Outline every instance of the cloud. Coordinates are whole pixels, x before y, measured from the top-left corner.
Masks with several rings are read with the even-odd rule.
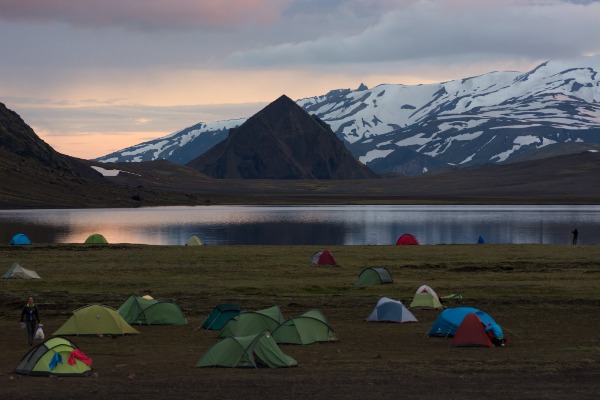
[[[232,28],[240,24],[267,24],[277,19],[291,0],[169,0],[100,0],[0,0],[0,17],[10,21],[18,21],[42,23],[62,23],[79,27],[119,27],[128,29],[155,30],[219,29]]]

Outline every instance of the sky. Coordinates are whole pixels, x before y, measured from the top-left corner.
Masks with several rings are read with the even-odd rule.
[[[135,144],[165,136],[196,123],[248,117],[283,94],[295,99],[322,95],[333,89],[356,88],[362,83],[370,87],[380,84],[423,84],[460,79],[493,71],[527,71],[548,60],[600,54],[600,0],[134,0],[0,0],[0,102],[20,115],[41,138],[62,154],[89,159],[99,157]]]

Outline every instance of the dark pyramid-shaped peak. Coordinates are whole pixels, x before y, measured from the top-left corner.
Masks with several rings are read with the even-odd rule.
[[[243,125],[230,130],[228,138],[215,146],[188,164],[206,174],[216,178],[237,179],[241,178],[260,179],[360,179],[373,178],[375,174],[362,164],[356,161],[341,141],[329,127],[317,118],[310,115],[287,96],[283,95],[249,118]]]

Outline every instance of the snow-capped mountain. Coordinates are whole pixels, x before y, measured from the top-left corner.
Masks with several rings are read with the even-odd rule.
[[[362,85],[356,90],[344,89],[331,91],[324,95],[297,100],[298,105],[326,122],[357,158],[376,172],[406,172],[402,163],[413,163],[411,175],[447,165],[470,165],[505,162],[520,154],[555,143],[576,142],[600,143],[600,56],[570,60],[549,61],[526,73],[514,72],[492,72],[479,76],[436,84],[417,85],[383,84],[370,89]],[[163,158],[179,163],[186,163],[226,137],[228,130],[243,123],[244,119],[207,123],[201,123],[159,139],[128,148],[101,158],[100,161],[143,161]]]

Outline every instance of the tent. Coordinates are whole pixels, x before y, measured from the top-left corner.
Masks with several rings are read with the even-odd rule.
[[[486,333],[484,324],[476,313],[468,313],[458,327],[452,339],[451,344],[452,346],[467,347],[492,347],[493,345],[491,340]]]
[[[210,330],[221,330],[228,321],[234,317],[240,314],[241,310],[240,305],[235,304],[224,303],[226,304],[220,304],[214,307],[212,311],[208,316],[203,322],[201,326],[205,329]]]
[[[30,240],[25,234],[20,233],[15,235],[14,235],[10,241],[10,245],[31,245],[31,241]]]
[[[478,238],[477,243],[479,244],[483,244],[485,243],[484,238],[480,235]]]
[[[396,243],[396,245],[419,245],[419,243],[417,239],[411,234],[402,234],[398,239]]]
[[[186,246],[196,246],[201,245],[203,244],[199,237],[195,236],[191,236],[188,240],[186,244]]]
[[[186,325],[187,321],[180,307],[170,300],[163,300],[149,299],[132,295],[119,307],[118,312],[128,324],[161,325]]]
[[[74,343],[65,338],[59,337],[55,337],[49,339],[38,345],[30,349],[28,353],[22,358],[14,372],[20,374],[26,375],[43,376],[57,375],[58,376],[86,376],[91,374],[91,360],[84,355],[77,347]]]
[[[106,239],[103,235],[96,233],[91,235],[86,239],[84,243],[87,244],[108,244],[107,240]]]
[[[450,337],[454,335],[458,327],[463,321],[466,315],[470,313],[474,313],[478,316],[482,323],[486,325],[491,322],[495,323],[492,317],[480,310],[470,307],[458,307],[444,310],[440,314],[427,333],[428,336],[433,336]]]
[[[116,310],[102,305],[92,304],[81,308],[73,312],[73,315],[52,335],[114,335],[137,334],[141,333],[127,323]]]
[[[272,335],[276,342],[282,344],[298,344],[305,345],[320,342],[327,342],[338,341],[337,337],[329,325],[327,319],[324,314],[318,310],[311,310],[298,317],[291,318],[279,325],[276,329],[272,331]]]
[[[417,290],[409,307],[412,309],[438,309],[443,307],[438,296],[432,288],[426,285],[421,285]]]
[[[399,301],[385,297],[381,297],[378,301],[375,307],[369,316],[364,320],[370,322],[394,322],[398,323],[413,322],[418,322],[414,315]]]
[[[391,275],[387,269],[383,267],[376,267],[372,268],[366,268],[360,273],[358,278],[355,282],[355,285],[370,285],[389,284],[393,283]]]
[[[41,279],[41,277],[34,271],[26,269],[21,266],[16,262],[13,262],[12,266],[8,270],[2,277],[4,279]]]
[[[326,250],[315,253],[311,258],[311,263],[314,265],[337,265],[337,263],[331,252],[329,250]]]
[[[274,306],[266,309],[255,311],[245,311],[232,318],[225,324],[219,337],[238,336],[238,337],[245,336],[255,335],[266,330],[272,331],[280,325],[284,320],[280,310],[279,306]]]
[[[199,367],[251,367],[255,368],[260,367],[277,368],[297,366],[297,361],[291,357],[282,352],[268,330],[255,335],[240,337],[229,337],[220,341],[210,348],[194,366]]]

